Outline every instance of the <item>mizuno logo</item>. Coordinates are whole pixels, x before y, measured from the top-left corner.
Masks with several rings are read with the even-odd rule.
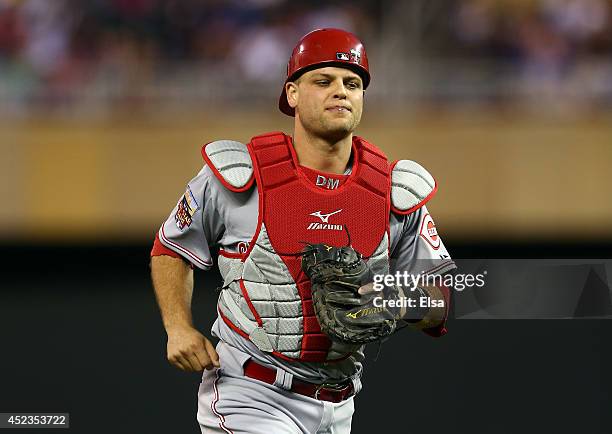
[[[342,211],[342,209],[340,209],[338,210],[328,214],[321,214],[321,211],[317,211],[309,215],[314,216],[320,218],[323,223],[328,223],[329,219],[329,217]]]
[[[343,230],[343,226],[338,224],[326,224],[315,222],[308,224],[307,230],[334,230],[341,231]]]
[[[374,307],[370,308],[367,308],[361,309],[355,312],[348,312],[345,316],[351,318],[356,319],[373,314],[375,314],[384,311],[384,307]]]

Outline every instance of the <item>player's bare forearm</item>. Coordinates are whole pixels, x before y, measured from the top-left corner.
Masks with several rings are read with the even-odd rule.
[[[436,327],[441,324],[444,320],[447,309],[446,303],[448,302],[444,295],[443,291],[437,286],[419,286],[416,291],[411,291],[405,296],[414,298],[419,311],[418,318],[411,317],[410,308],[402,307],[401,315],[409,322],[411,326],[419,330]]]
[[[199,372],[205,369],[211,369],[219,366],[219,358],[213,345],[209,340],[193,327],[191,311],[191,302],[193,290],[193,270],[183,260],[168,256],[153,256],[151,262],[151,271],[154,289],[164,325],[168,336],[167,349],[167,359],[174,366],[182,370]]]
[[[447,309],[448,297],[445,297],[445,292],[437,286],[422,286],[420,285],[413,290],[409,290],[405,287],[397,286],[392,289],[396,292],[397,299],[386,301],[391,302],[395,301],[392,306],[400,309],[396,312],[396,318],[403,321],[408,325],[419,330],[431,328],[438,326],[445,320]],[[374,284],[370,283],[363,286],[358,290],[360,294],[365,295],[374,291]]]
[[[164,326],[167,331],[176,328],[192,328],[191,302],[193,287],[193,270],[181,259],[163,255],[165,256],[155,256],[151,258],[151,274],[156,297],[160,310]]]

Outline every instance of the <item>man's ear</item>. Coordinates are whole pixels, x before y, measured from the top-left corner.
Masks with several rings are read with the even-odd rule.
[[[290,107],[294,109],[297,105],[298,99],[298,93],[299,95],[297,83],[293,82],[287,82],[285,85],[285,91],[287,96],[287,100]]]

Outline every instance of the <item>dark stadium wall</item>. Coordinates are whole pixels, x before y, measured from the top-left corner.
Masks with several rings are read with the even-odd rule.
[[[150,244],[46,246],[3,245],[0,250],[5,271],[0,296],[0,335],[2,340],[0,408],[4,412],[71,412],[71,433],[199,433],[195,417],[199,376],[178,371],[165,361],[165,336],[149,280],[148,259]],[[353,433],[390,432],[477,433],[529,431],[602,433],[610,431],[612,349],[608,343],[612,334],[611,320],[464,320],[450,320],[449,333],[439,340],[406,329],[381,346],[368,346],[363,391],[356,400],[356,412],[353,422]],[[610,244],[590,245],[463,244],[448,239],[449,250],[457,257],[571,257],[609,254]],[[193,306],[195,325],[208,334],[214,316],[219,279],[215,272],[197,272]]]

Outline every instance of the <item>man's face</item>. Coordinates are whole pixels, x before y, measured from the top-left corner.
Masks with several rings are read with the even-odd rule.
[[[354,131],[360,121],[363,107],[363,83],[359,75],[349,69],[336,67],[324,67],[304,73],[297,81],[286,85],[289,105],[295,108],[296,116],[296,121],[301,123],[306,130],[318,136],[333,140],[339,140]]]

